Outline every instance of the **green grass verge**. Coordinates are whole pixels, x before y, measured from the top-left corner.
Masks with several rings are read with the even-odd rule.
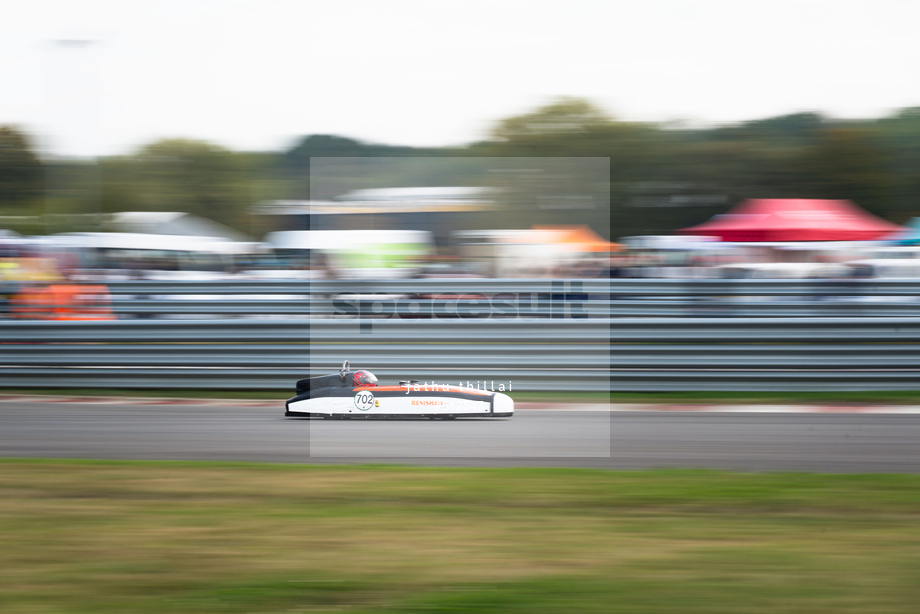
[[[692,471],[621,472],[549,469],[437,469],[394,467],[335,467],[167,462],[121,462],[0,460],[0,611],[49,613],[168,612],[493,612],[497,613],[644,612],[739,613],[766,612],[916,612],[920,593],[920,476],[872,475],[744,474]]]
[[[664,392],[634,393],[570,392],[549,392],[515,391],[510,394],[518,402],[633,403],[649,403],[752,404],[799,403],[892,404],[920,404],[920,390],[914,391],[851,391],[829,392]],[[62,389],[0,388],[0,394],[70,395],[79,396],[107,396],[230,399],[287,399],[294,395],[293,389],[277,390],[167,390],[103,389]]]

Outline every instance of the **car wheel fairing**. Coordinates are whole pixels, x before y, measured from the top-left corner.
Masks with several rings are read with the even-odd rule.
[[[513,400],[506,394],[480,392],[473,394],[462,390],[456,391],[445,391],[424,393],[383,391],[376,390],[371,404],[368,394],[361,394],[355,403],[355,395],[348,391],[335,396],[322,396],[314,399],[307,395],[301,395],[288,401],[286,416],[335,416],[363,418],[368,417],[427,417],[449,419],[464,417],[509,417],[513,415],[514,407]]]

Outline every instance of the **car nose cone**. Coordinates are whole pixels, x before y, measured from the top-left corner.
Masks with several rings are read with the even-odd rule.
[[[503,393],[495,393],[493,404],[493,413],[498,414],[513,414],[514,408],[514,403],[510,396]]]

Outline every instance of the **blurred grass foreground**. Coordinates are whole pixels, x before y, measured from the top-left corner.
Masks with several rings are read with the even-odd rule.
[[[615,472],[584,470],[317,467],[156,462],[33,461],[4,460],[0,474],[0,566],[0,610],[7,612],[704,612],[916,612],[920,596],[920,476],[768,474],[738,474],[690,471]]]

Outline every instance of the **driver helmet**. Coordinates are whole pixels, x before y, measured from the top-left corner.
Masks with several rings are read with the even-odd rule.
[[[353,385],[357,387],[373,387],[377,385],[377,379],[371,372],[364,370],[358,370],[353,375]]]

